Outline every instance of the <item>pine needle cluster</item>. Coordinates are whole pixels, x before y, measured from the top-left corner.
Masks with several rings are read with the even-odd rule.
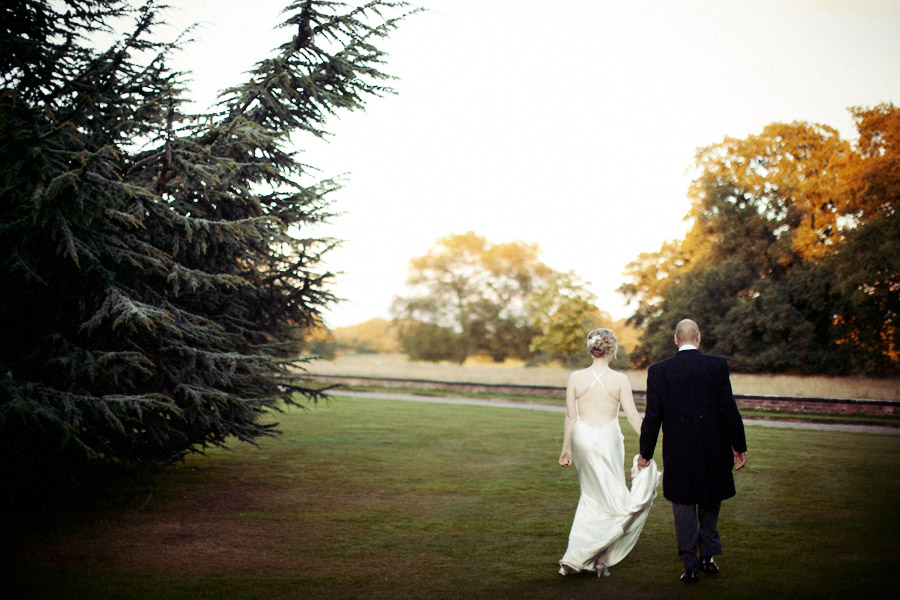
[[[205,114],[186,114],[186,75],[169,66],[186,37],[161,42],[156,33],[168,7],[154,0],[137,7],[123,0],[22,0],[3,4],[0,37],[0,281],[0,457],[14,471],[41,456],[48,460],[95,457],[130,463],[166,463],[233,437],[249,443],[276,430],[263,416],[282,405],[320,399],[322,391],[304,383],[297,333],[319,323],[321,310],[334,300],[322,257],[336,242],[309,234],[310,228],[328,218],[335,181],[318,181],[294,150],[302,135],[324,136],[326,120],[339,111],[361,109],[368,97],[391,93],[382,66],[386,55],[375,46],[408,12],[404,2],[371,1],[356,7],[340,2],[302,0],[285,7],[287,40],[250,71],[245,82],[223,91],[218,105]],[[98,36],[115,39],[107,48],[96,48]]]

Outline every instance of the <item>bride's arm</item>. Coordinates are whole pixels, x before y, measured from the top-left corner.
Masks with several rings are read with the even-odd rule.
[[[570,374],[567,384],[566,395],[566,415],[564,425],[564,436],[562,450],[559,460],[559,464],[564,467],[572,465],[571,446],[572,433],[576,418],[576,414],[574,386],[572,375]]]
[[[636,408],[630,383],[625,375],[621,374],[623,381],[620,393],[620,402],[624,413],[629,423],[640,437],[641,431],[642,420]]]

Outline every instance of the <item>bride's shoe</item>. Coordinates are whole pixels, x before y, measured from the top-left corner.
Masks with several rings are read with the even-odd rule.
[[[599,578],[605,577],[610,577],[610,572],[608,568],[603,563],[599,562],[595,564],[595,570]]]

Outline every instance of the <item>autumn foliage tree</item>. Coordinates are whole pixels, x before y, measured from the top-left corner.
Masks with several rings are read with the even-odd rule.
[[[296,332],[317,324],[321,308],[333,300],[321,259],[332,243],[309,235],[310,227],[326,218],[333,182],[314,180],[291,148],[306,135],[323,136],[325,121],[336,112],[361,108],[366,98],[385,93],[382,52],[375,45],[400,19],[404,4],[374,0],[356,8],[337,2],[299,0],[286,7],[285,42],[250,71],[245,82],[223,91],[217,110],[200,116],[182,113],[186,77],[168,67],[179,41],[158,41],[164,6],[151,0],[134,9],[131,2],[112,0],[31,0],[3,4],[0,43],[0,162],[4,184],[0,190],[0,280],[0,445],[5,485],[41,465],[62,467],[90,456],[131,463],[165,463],[232,437],[249,442],[275,431],[262,417],[281,402],[295,402],[299,393],[315,400],[320,392],[302,381]],[[99,31],[115,38],[108,47],[97,49],[90,39]],[[113,30],[131,22],[118,39]]]
[[[589,331],[599,328],[609,328],[615,330],[620,343],[616,358],[612,363],[615,368],[629,368],[629,361],[626,345],[629,341],[629,327],[623,323],[616,323],[609,314],[598,309],[596,296],[588,289],[587,284],[572,272],[555,273],[540,287],[531,294],[528,305],[529,322],[536,333],[530,344],[530,349],[540,361],[558,361],[569,367],[576,367],[589,357],[586,346],[586,339]]]
[[[825,262],[833,270],[839,291],[848,305],[841,317],[848,341],[860,351],[863,370],[874,373],[896,371],[900,357],[900,110],[890,105],[881,105],[870,109],[858,108],[853,111],[860,136],[856,146],[861,158],[858,173],[858,224],[847,235],[847,242]]]
[[[635,359],[643,366],[672,353],[671,331],[678,319],[689,316],[699,321],[706,349],[730,356],[735,369],[750,371],[793,371],[813,373],[886,372],[896,357],[896,261],[876,254],[896,246],[898,228],[893,229],[898,201],[895,170],[898,147],[898,110],[889,104],[870,109],[854,109],[861,141],[855,146],[842,139],[832,127],[805,123],[773,124],[744,139],[729,139],[697,151],[698,175],[690,190],[692,227],[683,241],[665,243],[659,252],[642,255],[628,266],[622,292],[638,305],[630,321],[645,330]],[[853,281],[849,264],[864,268],[863,280]],[[880,239],[866,250],[867,231]]]
[[[509,357],[527,358],[533,332],[528,324],[527,303],[531,293],[551,274],[551,270],[538,259],[537,245],[520,242],[495,244],[473,232],[443,236],[426,255],[411,259],[408,282],[414,294],[394,299],[393,311],[396,318],[407,321],[400,333],[400,342],[413,358],[423,358],[420,351],[429,349],[428,360],[454,360],[461,363],[470,355],[480,352],[490,355],[497,362]]]

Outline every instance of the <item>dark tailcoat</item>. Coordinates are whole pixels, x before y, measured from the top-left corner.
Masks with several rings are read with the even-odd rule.
[[[727,360],[721,357],[704,354],[697,350],[681,350],[674,356],[651,365],[648,372],[646,412],[640,436],[640,454],[646,458],[652,458],[661,426],[663,433],[663,495],[669,501],[680,504],[702,504],[715,503],[736,495],[733,477],[733,452],[747,452],[744,428],[732,391]]]

